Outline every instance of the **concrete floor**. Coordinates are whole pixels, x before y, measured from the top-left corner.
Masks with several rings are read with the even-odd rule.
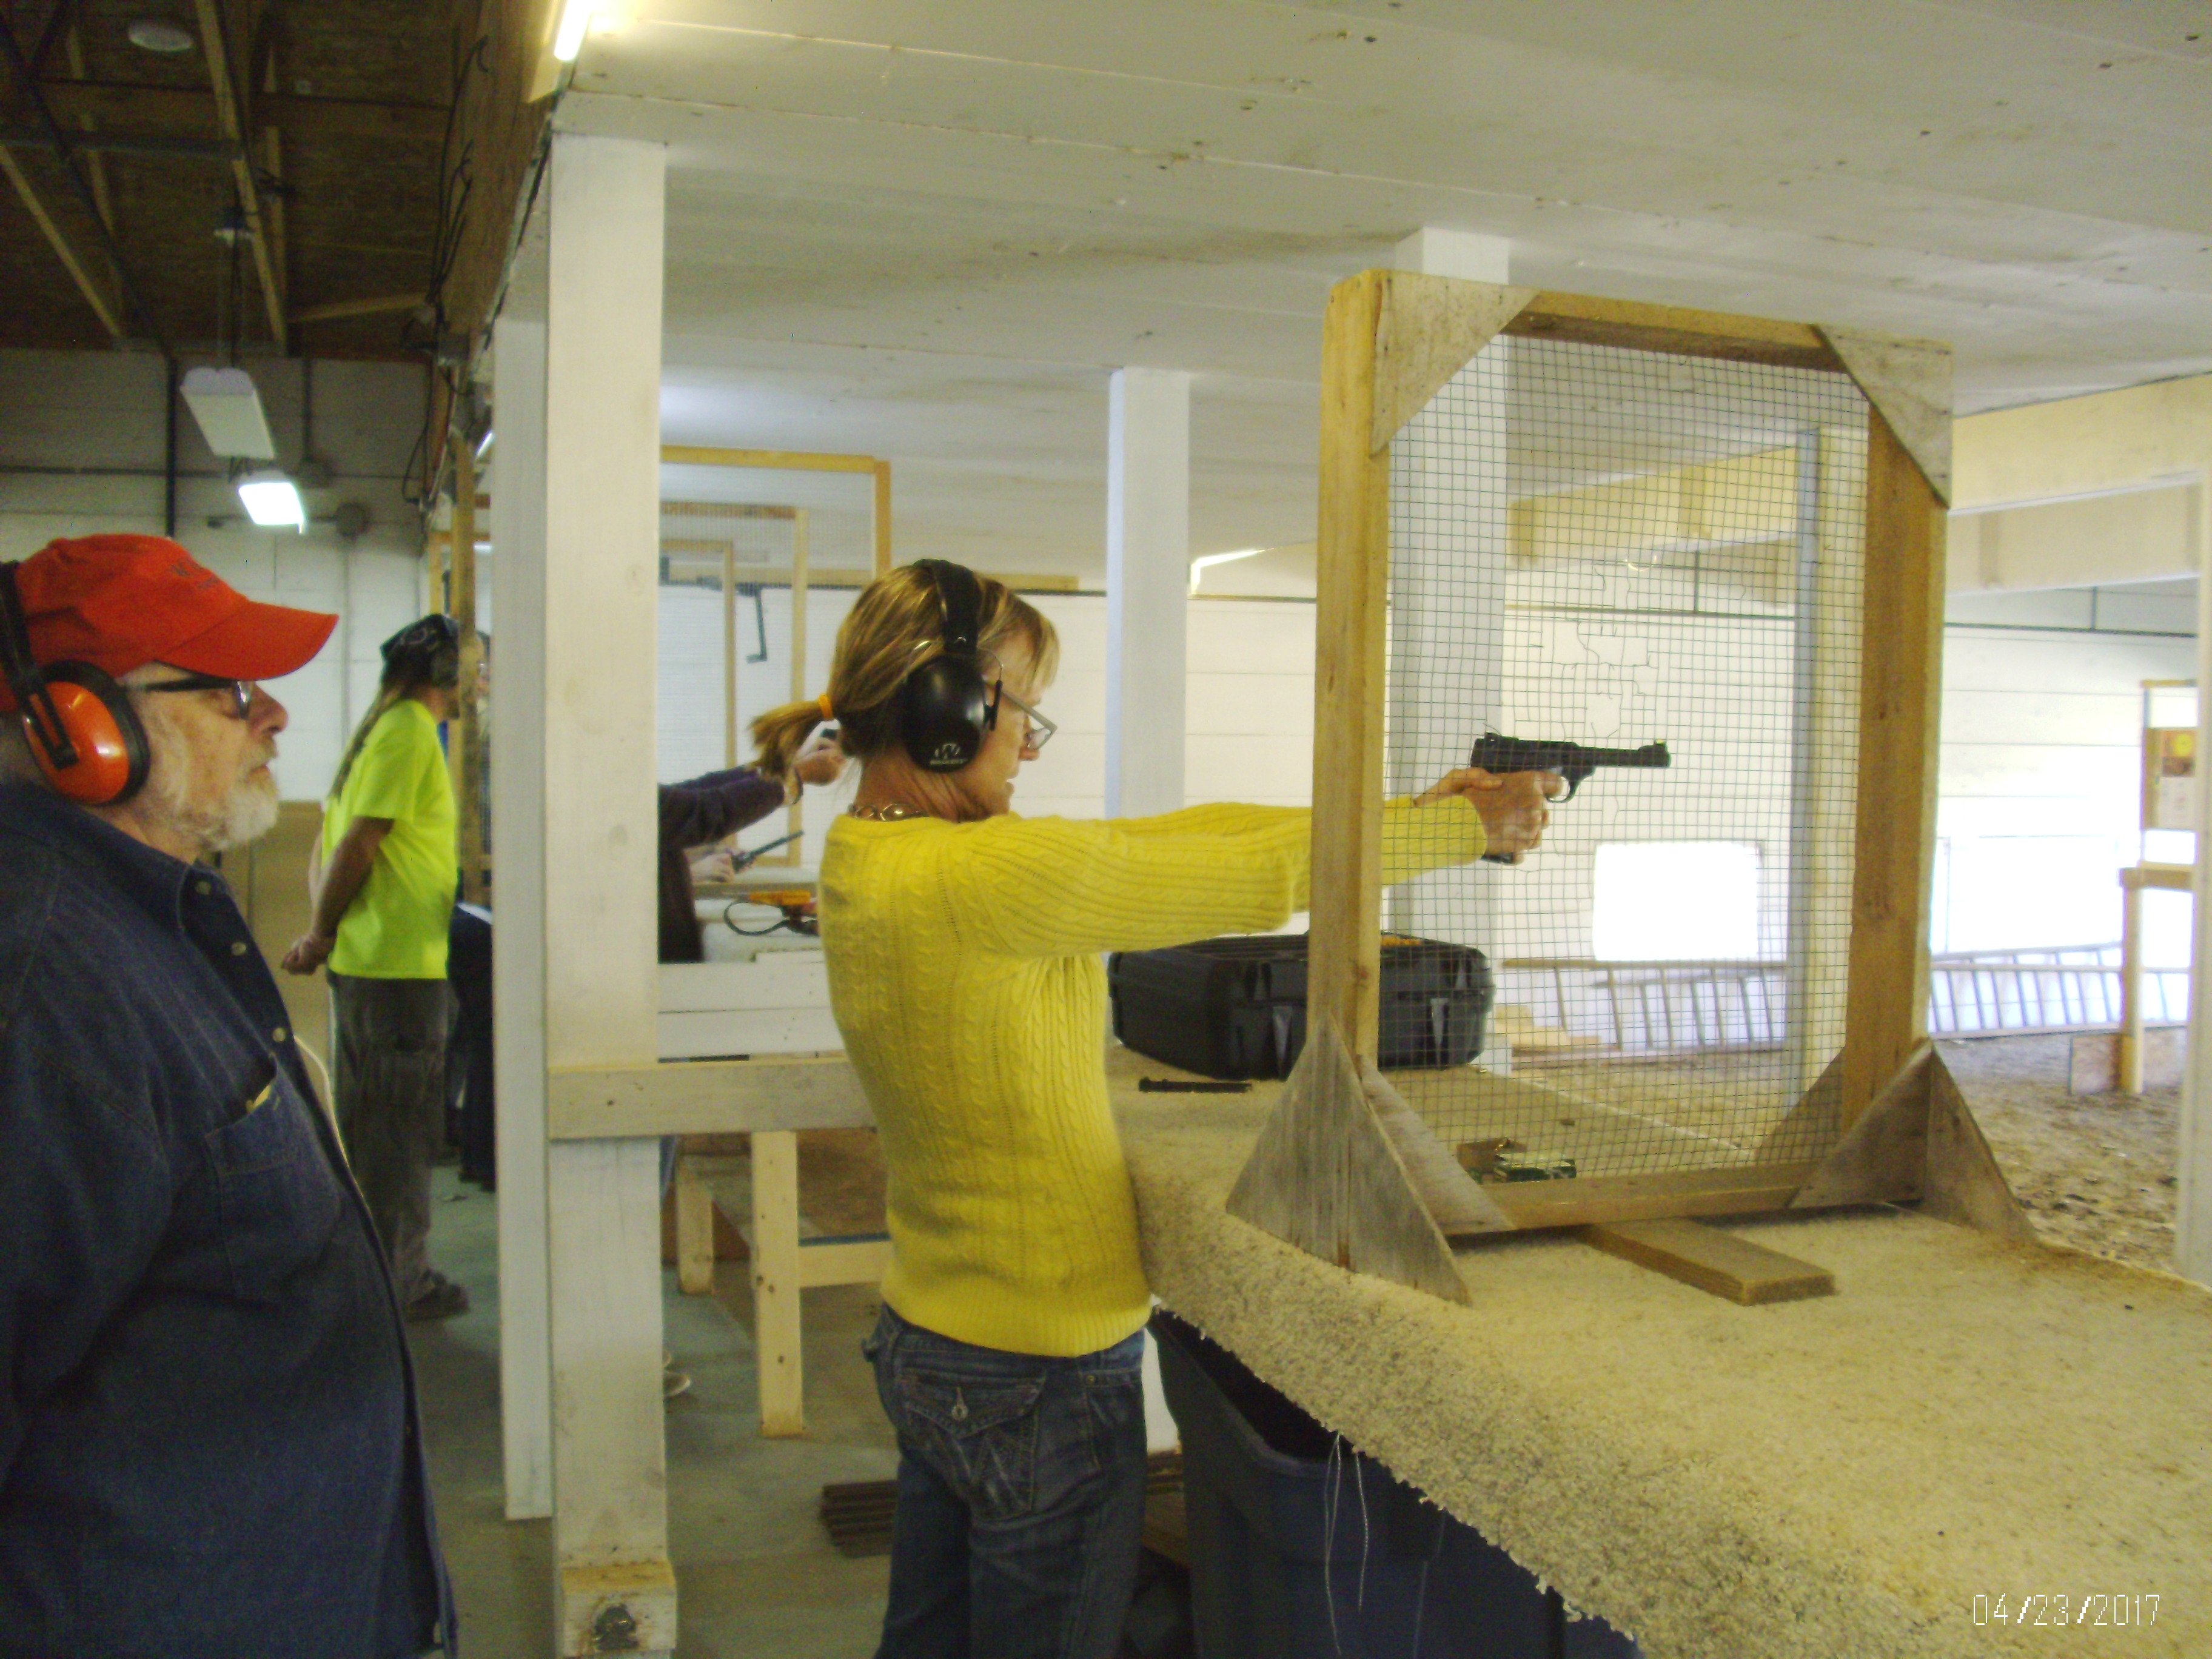
[[[749,1297],[742,1264],[724,1264],[714,1297],[686,1297],[663,1275],[667,1340],[694,1386],[667,1408],[671,1552],[679,1582],[679,1655],[690,1659],[862,1659],[873,1651],[885,1595],[886,1559],[848,1560],[831,1548],[815,1514],[823,1483],[890,1478],[896,1456],[858,1346],[876,1316],[870,1287],[830,1287],[807,1292],[805,1321],[806,1438],[775,1442],[759,1437]],[[433,1259],[471,1291],[471,1311],[452,1322],[412,1327],[437,1510],[469,1659],[536,1659],[551,1653],[550,1523],[504,1519],[498,1407],[496,1201],[442,1167],[436,1173]]]

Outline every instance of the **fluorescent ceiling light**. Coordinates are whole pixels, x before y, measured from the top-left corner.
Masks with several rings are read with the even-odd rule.
[[[593,0],[566,0],[554,41],[554,56],[562,62],[571,62],[576,58],[593,11]]]
[[[243,368],[201,367],[190,369],[181,381],[180,392],[212,452],[220,458],[274,460],[276,448],[256,387],[249,374]]]
[[[1208,567],[1255,556],[1266,551],[1263,547],[1243,550],[1200,556],[1192,561],[1190,576],[1190,591],[1194,593],[1198,592],[1202,572]]]
[[[475,454],[477,459],[481,460],[493,446],[495,434],[495,429],[488,427],[483,435],[476,447]]]
[[[264,469],[247,475],[238,483],[237,491],[252,523],[264,526],[289,526],[303,532],[307,518],[304,502],[295,483],[276,469]]]

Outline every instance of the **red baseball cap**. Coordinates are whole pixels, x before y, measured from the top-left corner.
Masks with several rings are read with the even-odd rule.
[[[14,576],[35,662],[83,661],[118,677],[154,661],[219,678],[257,681],[276,678],[303,666],[319,652],[337,623],[337,616],[252,602],[199,564],[183,546],[166,538],[131,533],[57,539],[15,568]],[[13,700],[0,684],[0,708],[13,708]]]

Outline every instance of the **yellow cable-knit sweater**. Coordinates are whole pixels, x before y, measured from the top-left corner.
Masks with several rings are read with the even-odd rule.
[[[1149,818],[1091,821],[1005,816],[964,824],[930,817],[878,823],[841,815],[829,832],[821,868],[820,916],[834,1012],[877,1120],[889,1172],[888,1217],[894,1252],[883,1295],[902,1318],[951,1338],[992,1349],[1065,1358],[1106,1348],[1137,1330],[1150,1311],[1131,1193],[1103,1079],[1106,981],[1099,953],[1278,927],[1308,902],[1310,815],[1304,810],[1213,805]],[[1478,813],[1453,798],[1422,809],[1395,801],[1383,812],[1384,884],[1479,857],[1486,844]]]

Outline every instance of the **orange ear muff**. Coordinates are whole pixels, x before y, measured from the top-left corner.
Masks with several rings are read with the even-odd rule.
[[[71,765],[59,766],[28,720],[22,723],[32,753],[54,789],[67,799],[84,805],[115,805],[127,799],[144,786],[151,758],[144,730],[123,688],[108,673],[87,663],[63,662],[43,666],[40,673],[76,758]]]

